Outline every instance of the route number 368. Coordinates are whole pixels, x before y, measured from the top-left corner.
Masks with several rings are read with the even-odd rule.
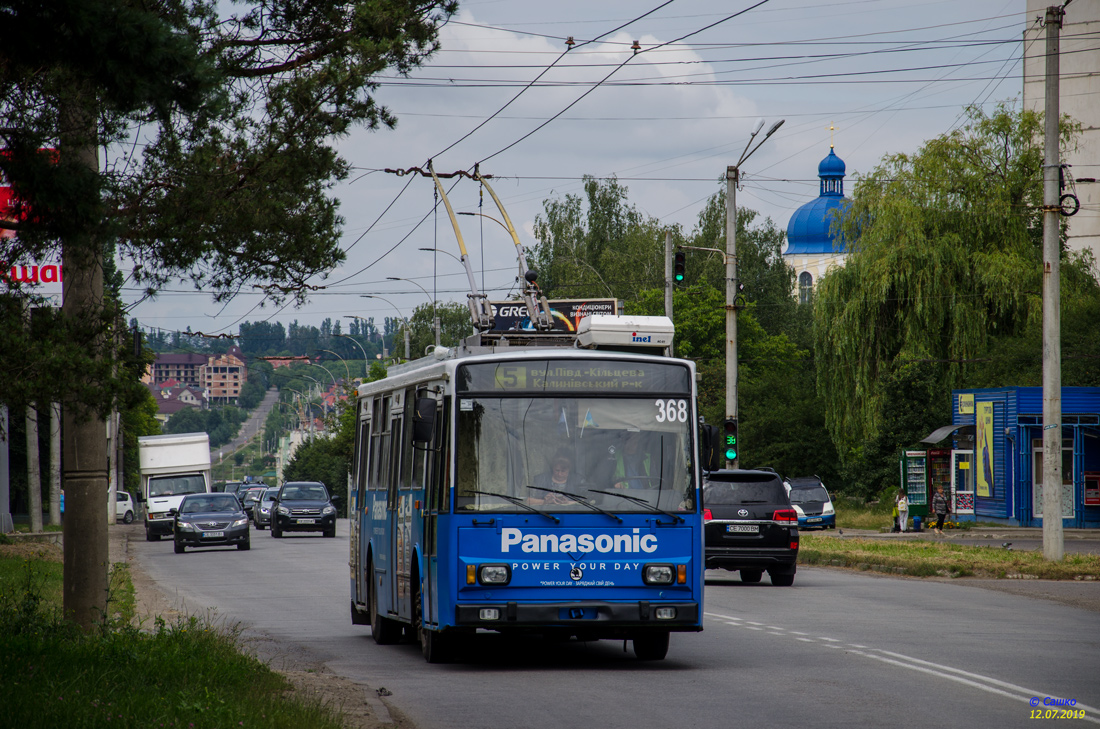
[[[686,400],[682,399],[678,400],[670,399],[668,400],[656,400],[655,404],[657,408],[656,421],[660,423],[665,422],[686,422],[688,419],[688,404]]]

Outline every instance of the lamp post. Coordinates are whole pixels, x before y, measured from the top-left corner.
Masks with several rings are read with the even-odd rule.
[[[736,235],[737,220],[736,191],[739,182],[740,166],[771,136],[781,127],[785,120],[780,120],[773,125],[759,142],[750,150],[753,141],[762,128],[764,122],[762,118],[757,122],[737,163],[727,167],[726,175],[727,189],[726,264],[726,420],[736,423],[738,415],[737,386],[738,367],[737,356],[737,309],[736,305],[737,283]],[[728,468],[738,468],[736,455],[728,464]]]
[[[322,365],[318,363],[310,362],[310,365],[319,367],[325,371],[329,374],[332,380],[334,387],[338,384],[333,374],[327,368]],[[320,350],[323,351],[328,351],[326,350]]]
[[[310,415],[303,428],[303,424],[304,416],[303,411],[304,405],[299,405],[299,429],[303,429],[308,432],[312,432],[312,427],[313,419],[311,406],[310,409]],[[305,404],[309,404],[309,398],[301,392],[293,388],[285,387],[285,389],[289,390],[299,396],[300,401],[304,401]]]
[[[433,315],[434,343],[436,347],[440,346],[440,321],[436,309],[436,303],[434,299],[422,285],[410,279],[399,277],[392,277],[387,277],[388,280],[403,281],[413,284],[422,290],[431,302]]]
[[[489,219],[495,222],[511,234],[506,225],[495,217],[483,213],[475,212],[458,212],[457,215],[476,216]],[[485,266],[484,243],[482,243],[481,255],[482,263],[482,290],[485,291]],[[485,236],[482,232],[482,242]]]
[[[379,299],[389,304],[397,311],[404,324],[404,336],[405,358],[406,361],[410,360],[410,327],[408,319],[403,315],[398,307],[386,298],[378,295],[361,295],[361,297]]]
[[[347,378],[349,382],[351,381],[350,370],[345,359],[340,355],[336,352],[331,350],[325,349],[320,350],[320,351],[332,354],[340,359],[343,363],[345,367]]]
[[[335,336],[348,339],[360,349],[364,358],[364,368],[368,367],[367,363],[369,359],[363,347],[355,338],[350,335],[342,334],[338,334]],[[366,318],[353,315],[343,315],[348,318],[364,319]]]
[[[308,375],[301,373],[300,376],[309,380],[316,384],[317,388],[318,396],[319,397],[322,390],[322,385],[321,381]]]

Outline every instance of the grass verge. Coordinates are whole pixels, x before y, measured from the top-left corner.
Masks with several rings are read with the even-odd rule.
[[[1100,556],[1089,554],[1066,554],[1061,563],[1046,562],[1041,552],[1007,550],[997,547],[974,546],[919,540],[894,540],[839,538],[833,535],[815,535],[803,533],[800,541],[799,564],[827,565],[919,576],[937,576],[1067,580],[1084,579],[1100,579]]]
[[[289,696],[290,682],[256,659],[241,652],[237,633],[192,616],[168,625],[159,619],[150,631],[133,626],[133,588],[128,569],[115,569],[111,576],[111,619],[99,630],[86,634],[61,619],[61,564],[56,555],[46,550],[34,554],[0,553],[0,706],[4,707],[2,725],[28,728],[81,727],[167,727],[226,729],[236,727],[337,729],[342,726],[341,714],[319,701],[301,701]]]

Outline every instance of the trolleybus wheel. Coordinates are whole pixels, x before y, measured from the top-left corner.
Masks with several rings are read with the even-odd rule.
[[[402,632],[400,624],[379,614],[377,604],[376,592],[378,588],[375,582],[373,564],[369,563],[367,574],[371,580],[368,599],[369,605],[372,636],[376,643],[380,645],[389,645],[399,642]]]
[[[424,626],[420,589],[417,589],[413,597],[414,612],[413,623],[417,628],[423,656],[428,663],[436,664],[447,662],[451,657],[452,640],[450,636],[444,636],[441,632],[428,629]]]
[[[641,660],[661,660],[665,658],[668,652],[670,635],[669,630],[652,633],[646,633],[635,636],[633,640],[633,647],[636,657]]]

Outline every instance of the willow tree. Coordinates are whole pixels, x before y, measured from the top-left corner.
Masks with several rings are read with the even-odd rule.
[[[1036,112],[1011,110],[1002,104],[989,116],[977,107],[968,108],[966,125],[928,141],[915,154],[891,154],[856,184],[849,214],[835,225],[851,251],[844,266],[823,276],[814,297],[815,339],[819,392],[827,403],[827,425],[842,454],[876,436],[883,406],[883,378],[905,362],[932,362],[944,399],[974,361],[985,354],[991,334],[1019,331],[1029,320],[1041,315],[1042,120]],[[1068,122],[1063,125],[1063,145],[1069,145],[1075,128]]]

